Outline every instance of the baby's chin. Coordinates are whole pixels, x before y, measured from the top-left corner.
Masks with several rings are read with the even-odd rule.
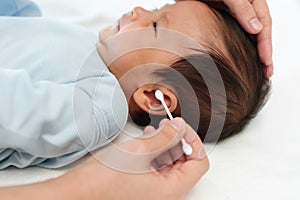
[[[117,23],[116,25],[112,25],[104,28],[101,30],[100,29],[99,36],[99,41],[100,43],[104,43],[106,40],[115,35],[119,32],[119,29]]]

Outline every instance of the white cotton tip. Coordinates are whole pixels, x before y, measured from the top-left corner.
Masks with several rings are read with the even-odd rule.
[[[155,92],[155,96],[158,100],[163,101],[164,101],[164,97],[163,93],[159,90],[156,90]]]
[[[164,98],[164,94],[161,92],[163,91],[157,90],[155,92],[155,97],[160,101],[161,101],[162,104],[170,119],[171,119],[172,121],[173,117],[170,111],[169,110],[168,106],[167,106],[165,101]]]
[[[162,104],[166,111],[168,115],[171,120],[173,119],[173,117],[166,104],[164,100],[164,96],[162,92],[160,90],[156,90],[155,93],[155,97],[160,101],[161,101]],[[184,153],[188,156],[192,155],[193,151],[192,147],[183,139],[182,140],[182,148]]]
[[[188,156],[192,155],[193,151],[192,147],[183,139],[182,140],[182,146],[184,153]]]

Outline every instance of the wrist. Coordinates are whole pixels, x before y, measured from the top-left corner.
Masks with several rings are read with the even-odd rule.
[[[61,177],[57,178],[58,179],[53,180],[53,187],[57,188],[56,189],[56,192],[60,194],[59,200],[60,199],[81,200],[90,198],[89,197],[88,194],[89,193],[85,191],[85,185],[81,183],[81,179],[79,174],[73,173],[72,170]]]
[[[74,169],[70,171],[61,177],[60,183],[65,183],[62,186],[62,191],[68,198],[73,200],[98,200],[99,198],[104,199],[115,199],[114,197],[115,191],[113,187],[117,177],[115,171],[105,166],[95,159],[91,157],[86,162]]]
[[[0,188],[0,193],[1,199],[12,200],[16,200],[20,199],[27,200],[36,200],[40,199],[49,200],[55,199],[56,200],[75,199],[71,197],[72,192],[68,192],[67,180],[64,178],[60,177],[58,178],[57,178],[41,182],[25,185],[15,186]]]

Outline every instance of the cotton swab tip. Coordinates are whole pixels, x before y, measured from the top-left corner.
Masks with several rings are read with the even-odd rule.
[[[182,140],[182,148],[185,154],[188,156],[192,155],[193,151],[192,147],[183,139]]]
[[[164,108],[167,113],[167,114],[172,121],[173,117],[171,113],[168,108],[164,99],[164,94],[161,92],[163,91],[157,90],[155,92],[155,97],[160,101],[161,101],[162,104]]]
[[[163,93],[159,90],[156,90],[155,92],[155,96],[158,100],[163,101],[164,101]]]
[[[165,109],[168,115],[171,120],[173,119],[173,117],[168,108],[166,105],[165,101],[164,100],[164,96],[162,92],[163,91],[157,90],[156,89],[155,94],[156,99],[158,99],[163,105],[163,106]],[[184,153],[188,156],[192,155],[193,151],[192,147],[183,139],[182,140],[182,148]]]

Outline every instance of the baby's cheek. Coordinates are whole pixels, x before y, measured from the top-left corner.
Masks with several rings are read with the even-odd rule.
[[[102,42],[103,42],[113,36],[117,33],[117,27],[113,26],[108,26],[110,27],[104,28],[104,29],[100,31],[99,36],[99,41]]]

